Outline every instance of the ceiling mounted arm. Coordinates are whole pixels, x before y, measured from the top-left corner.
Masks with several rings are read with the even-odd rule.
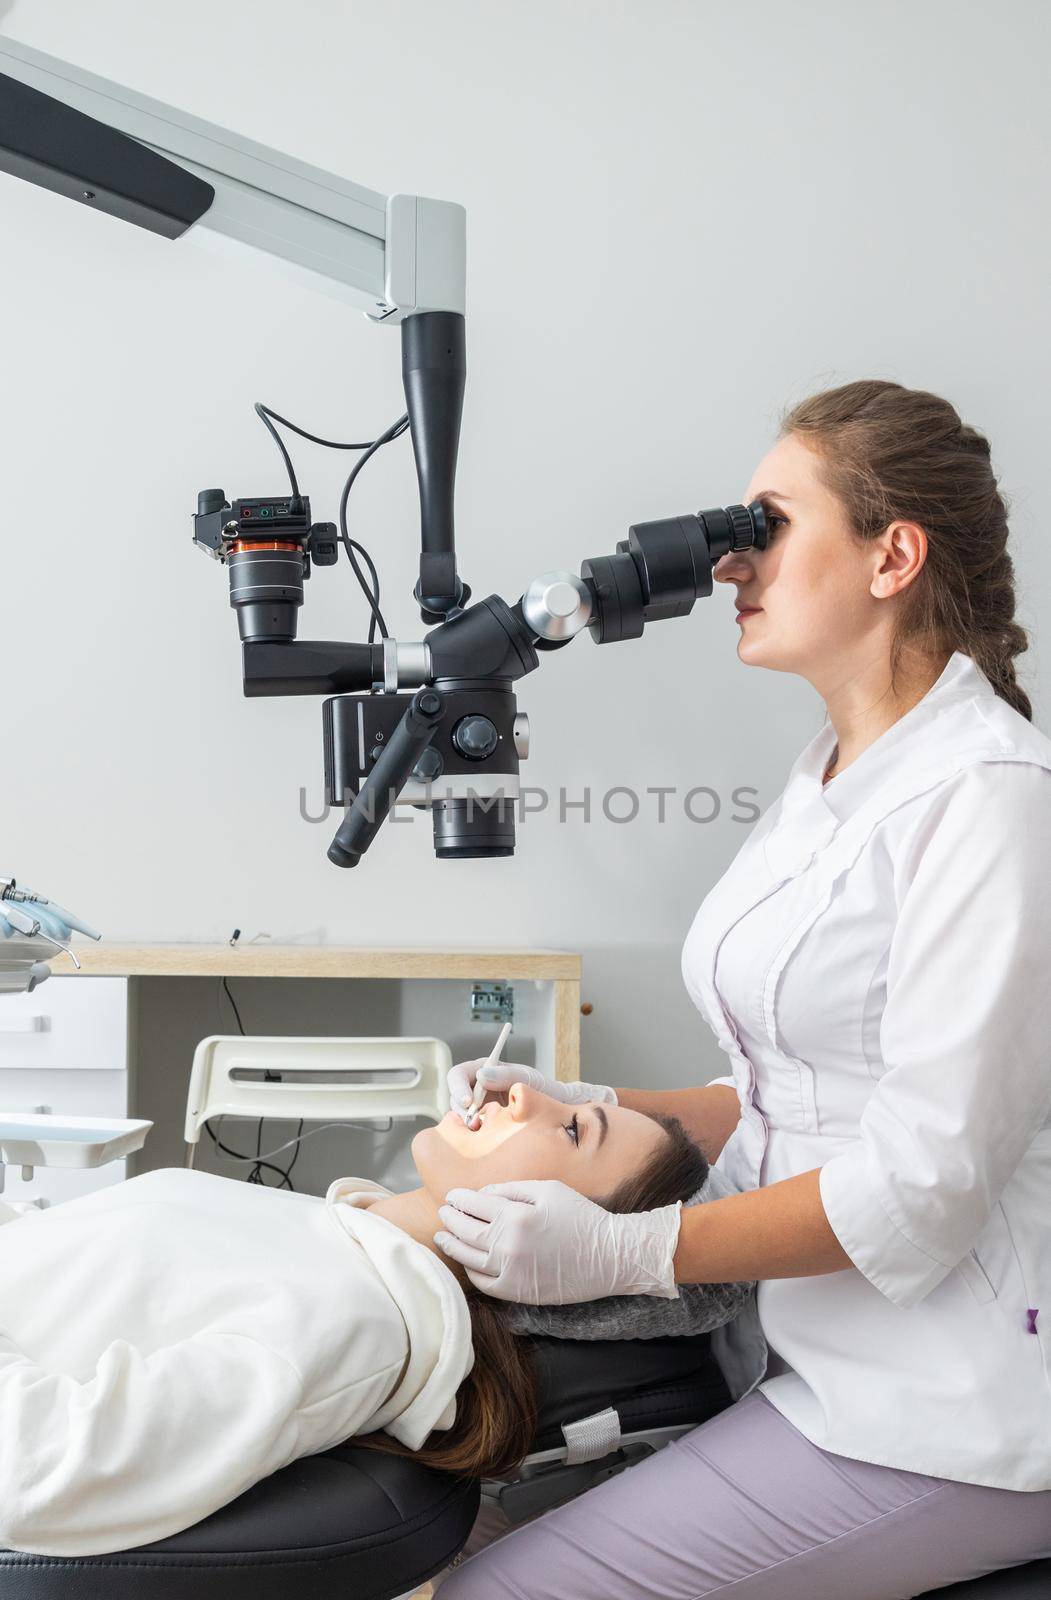
[[[174,240],[185,237],[243,256],[261,255],[310,285],[359,307],[376,320],[398,322],[417,311],[465,311],[465,211],[460,205],[413,195],[382,195],[11,40],[0,37],[0,169]]]

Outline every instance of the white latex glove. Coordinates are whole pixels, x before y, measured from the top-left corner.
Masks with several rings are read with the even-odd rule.
[[[449,1071],[447,1081],[451,1107],[469,1124],[471,1117],[472,1098],[476,1082],[480,1079],[487,1094],[504,1094],[514,1083],[521,1083],[565,1104],[578,1104],[594,1100],[617,1105],[616,1093],[612,1087],[578,1082],[563,1083],[551,1080],[535,1069],[527,1066],[498,1061],[488,1066],[484,1057],[456,1064]]]
[[[474,1287],[498,1299],[537,1305],[577,1303],[617,1295],[649,1294],[664,1298],[677,1298],[673,1260],[679,1237],[681,1203],[642,1213],[613,1214],[560,1182],[534,1180],[485,1186],[482,1190],[456,1189],[449,1192],[439,1212],[445,1230],[435,1234],[435,1241],[447,1256],[464,1266]]]

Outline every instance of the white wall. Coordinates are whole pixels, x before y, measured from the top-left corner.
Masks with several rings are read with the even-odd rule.
[[[515,598],[533,573],[611,551],[630,522],[739,498],[785,404],[828,384],[874,374],[944,393],[989,436],[1013,510],[1022,620],[1036,635],[1023,669],[1042,723],[1051,685],[1042,621],[1051,588],[1051,557],[1041,537],[1047,437],[1049,212],[1045,200],[1051,14],[1042,1],[888,3],[535,0],[305,0],[293,7],[266,0],[16,0],[0,10],[8,34],[382,191],[411,190],[464,202],[469,216],[468,383],[458,505],[460,570],[476,591]],[[320,702],[244,700],[224,574],[191,548],[189,518],[199,486],[253,494],[281,484],[280,462],[250,407],[257,397],[329,435],[363,437],[401,411],[398,336],[319,296],[129,227],[2,176],[2,581],[6,676],[0,866],[54,892],[117,938],[216,940],[235,926],[287,940],[578,947],[586,957],[585,1076],[685,1082],[724,1063],[680,989],[678,949],[697,904],[746,836],[730,818],[732,789],[751,785],[767,806],[824,712],[805,682],[741,668],[727,591],[635,643],[596,649],[585,637],[519,686],[535,735],[524,781],[556,790],[709,784],[725,799],[715,822],[531,819],[512,862],[435,863],[426,818],[385,834],[359,871],[342,874],[324,859],[331,829],[299,821],[299,786],[321,793]],[[415,638],[416,485],[405,441],[372,462],[355,491],[354,522],[380,565],[388,623]],[[365,607],[344,566],[311,579],[301,636],[365,637]],[[318,514],[333,515],[343,458],[302,445],[295,455]]]

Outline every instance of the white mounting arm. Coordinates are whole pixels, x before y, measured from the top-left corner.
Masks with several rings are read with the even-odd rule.
[[[215,195],[198,219],[160,227],[140,205],[140,214],[106,204],[105,183],[79,188],[69,166],[60,172],[32,153],[0,159],[0,167],[149,227],[240,254],[272,257],[289,273],[366,311],[372,319],[396,322],[415,312],[437,310],[465,313],[465,210],[457,204],[406,194],[384,196],[9,39],[0,36],[0,116],[7,78],[60,102],[129,138],[207,184]]]

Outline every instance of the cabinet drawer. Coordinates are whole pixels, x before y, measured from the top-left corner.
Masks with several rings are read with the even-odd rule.
[[[73,1115],[127,1117],[128,1079],[126,1071],[55,1070],[51,1071],[10,1070],[0,1073],[0,1112],[31,1113],[42,1107],[57,1113]],[[31,1182],[23,1182],[20,1167],[4,1167],[5,1187],[2,1198],[9,1202],[57,1203],[120,1181],[126,1176],[126,1163],[118,1160],[97,1168],[71,1168],[35,1167]]]
[[[5,995],[0,1003],[0,1082],[7,1070],[50,1069],[57,1070],[126,1071],[128,1048],[128,979],[111,977],[53,977],[31,994]]]

